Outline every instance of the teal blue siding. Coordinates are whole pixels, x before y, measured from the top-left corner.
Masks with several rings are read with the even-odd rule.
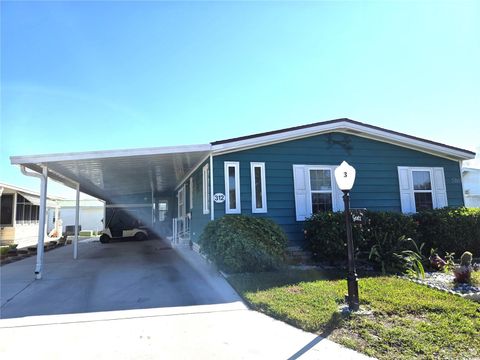
[[[440,167],[444,168],[449,206],[463,206],[463,199],[459,163],[454,161],[394,145],[357,136],[338,133],[331,133],[235,152],[214,157],[214,193],[218,192],[225,193],[224,176],[224,161],[240,161],[241,214],[251,214],[251,195],[250,162],[265,162],[268,214],[255,214],[255,216],[268,216],[282,226],[287,233],[292,243],[302,244],[303,238],[302,222],[296,222],[293,177],[293,164],[336,165],[345,160],[357,169],[357,178],[351,193],[351,206],[355,208],[367,208],[371,210],[401,211],[397,166]],[[225,204],[215,204],[215,219],[225,215]]]

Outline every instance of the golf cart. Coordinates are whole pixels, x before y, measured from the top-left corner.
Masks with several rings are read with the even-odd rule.
[[[147,240],[149,235],[147,227],[143,226],[139,220],[135,217],[135,213],[123,211],[123,210],[114,209],[112,214],[108,220],[100,237],[100,243],[108,243],[112,239],[116,239],[131,238],[140,241]]]

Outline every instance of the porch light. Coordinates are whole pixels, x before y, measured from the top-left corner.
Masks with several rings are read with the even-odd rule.
[[[346,298],[350,311],[355,311],[359,309],[359,304],[358,281],[355,265],[353,240],[350,211],[350,202],[349,193],[353,186],[355,180],[356,170],[351,166],[347,162],[343,161],[340,166],[335,169],[334,173],[337,185],[343,193],[345,220],[346,224],[347,238],[348,266],[347,284],[348,288],[348,294]]]

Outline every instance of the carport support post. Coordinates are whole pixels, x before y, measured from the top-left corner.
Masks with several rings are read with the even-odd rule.
[[[42,170],[42,174],[40,177],[41,181],[40,198],[39,221],[38,239],[37,250],[37,261],[35,270],[36,278],[38,280],[42,278],[42,274],[44,257],[44,245],[46,218],[46,205],[48,173],[48,168],[44,166]]]
[[[77,260],[78,252],[78,236],[79,216],[79,206],[80,188],[78,183],[76,186],[76,196],[75,217],[75,234],[73,246],[73,258]]]

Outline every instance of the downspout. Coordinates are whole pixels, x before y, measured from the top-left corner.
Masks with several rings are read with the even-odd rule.
[[[0,215],[1,213],[1,208],[2,196],[4,189],[4,187],[0,187]],[[12,208],[12,213],[14,212]],[[0,224],[1,226],[1,221]],[[12,225],[14,225],[13,223]]]
[[[460,179],[461,189],[462,192],[463,206],[466,207],[466,196],[463,184],[464,183],[463,178],[463,170],[462,172],[463,165],[463,161],[461,160],[459,160]]]
[[[80,186],[77,182],[76,189],[76,193],[75,214],[75,229],[73,247],[73,259],[77,259],[78,255],[78,242],[79,228],[78,230],[79,224],[79,214],[80,208],[79,210],[80,198]]]
[[[38,233],[37,256],[37,260],[35,270],[36,279],[38,280],[42,278],[43,263],[44,257],[44,245],[45,231],[46,209],[47,182],[48,180],[48,168],[45,166],[42,167],[42,174],[34,172],[28,172],[23,164],[20,167],[22,173],[27,176],[33,177],[40,178],[41,182],[40,197],[39,227]]]

